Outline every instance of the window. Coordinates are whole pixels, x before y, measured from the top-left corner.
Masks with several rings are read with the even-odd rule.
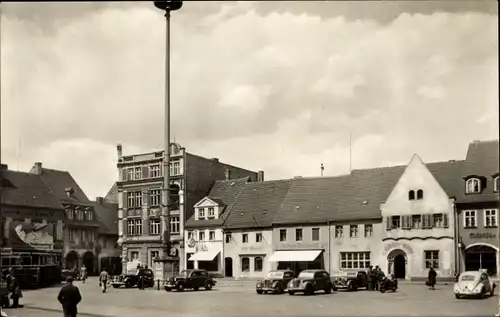
[[[180,217],[178,216],[172,216],[170,219],[170,227],[171,233],[176,234],[178,234],[180,231]]]
[[[149,173],[151,178],[160,177],[161,175],[161,173],[160,164],[153,164],[155,165],[150,165],[150,173]]]
[[[150,235],[159,235],[160,233],[161,223],[160,219],[150,219]]]
[[[159,206],[161,202],[161,190],[159,189],[152,189],[154,190],[150,190],[150,206]]]
[[[467,194],[474,193],[478,193],[481,191],[480,180],[477,178],[471,178],[466,181],[466,192]]]
[[[248,243],[248,234],[244,233],[243,235],[242,233],[242,242],[244,243]]]
[[[226,233],[225,237],[225,241],[226,243],[230,243],[232,238],[232,237],[231,233]]]
[[[155,258],[159,258],[159,251],[151,251],[150,254],[150,267],[154,268],[154,260]]]
[[[208,210],[208,218],[211,219],[215,218],[215,212],[213,207],[209,207]]]
[[[175,162],[170,163],[170,175],[179,175],[181,174],[180,167],[180,162],[177,161]]]
[[[335,238],[343,238],[343,226],[338,225],[336,226],[335,227]]]
[[[209,241],[215,241],[215,231],[209,231]]]
[[[499,180],[499,176],[496,176],[494,179],[493,184],[493,188],[494,192],[498,192],[499,190],[500,181]]]
[[[128,168],[127,171],[127,179],[130,180],[134,180],[134,169],[132,168]]]
[[[67,212],[68,218],[69,220],[73,220],[74,218],[74,211],[72,210],[68,210]]]
[[[433,214],[432,216],[433,218],[434,228],[443,228],[443,214]]]
[[[256,233],[256,242],[258,243],[262,242],[262,233]]]
[[[136,191],[132,192],[127,192],[128,207],[141,207],[142,205],[142,192],[140,191]]]
[[[369,268],[370,264],[370,252],[342,252],[340,253],[341,257],[341,268],[345,269],[346,268],[352,268],[356,269],[361,268]]]
[[[204,231],[200,231],[199,234],[199,241],[204,241],[205,239],[205,233]]]
[[[77,221],[78,220],[84,220],[84,214],[82,210],[76,210]]]
[[[356,238],[358,235],[358,225],[350,225],[350,238]]]
[[[135,236],[140,235],[142,235],[142,219],[130,219],[128,220],[127,221],[127,235]]]
[[[476,211],[474,210],[465,210],[464,213],[464,228],[475,228],[477,227],[476,222]]]
[[[400,216],[392,216],[391,219],[391,228],[393,229],[397,229],[401,227],[401,221]]]
[[[319,228],[312,228],[312,241],[319,241]]]
[[[75,241],[75,234],[74,230],[68,230],[68,238],[71,243],[74,243]]]
[[[263,268],[263,261],[262,257],[255,257],[254,260],[254,271],[259,272],[261,272]]]
[[[415,198],[415,192],[412,190],[410,190],[408,194],[409,201],[410,200],[414,200]]]
[[[302,229],[297,229],[295,230],[296,234],[296,241],[302,241]]]
[[[437,269],[439,269],[439,251],[424,251],[425,257],[425,265],[426,269],[432,268]]]
[[[134,170],[134,176],[136,180],[138,180],[142,179],[142,167],[135,167]]]
[[[373,233],[373,225],[371,224],[365,224],[364,227],[364,236],[367,237],[371,237]]]
[[[187,234],[188,240],[194,239],[193,238],[193,231],[188,231]]]
[[[127,192],[127,204],[129,208],[132,207],[134,207],[135,201],[135,192]]]
[[[286,229],[280,229],[280,241],[282,242],[287,240],[286,231]]]
[[[142,205],[142,192],[140,191],[136,191],[135,194],[135,206],[137,207],[141,207]]]
[[[417,191],[417,200],[422,200],[423,198],[423,189],[422,191],[421,189]]]
[[[484,227],[496,227],[497,225],[497,210],[495,209],[487,209],[489,210],[484,210]]]
[[[412,228],[415,229],[420,229],[422,226],[422,216],[420,215],[412,215]]]
[[[92,221],[93,221],[93,212],[89,210],[88,212],[87,210],[87,220]]]
[[[249,258],[245,257],[244,256],[241,260],[242,264],[241,269],[242,267],[242,272],[249,272],[250,268],[250,263]]]
[[[139,259],[139,252],[135,251],[132,251],[130,254],[131,261],[138,261]]]
[[[199,208],[198,211],[198,218],[200,219],[204,219],[205,217],[205,209],[203,208]]]

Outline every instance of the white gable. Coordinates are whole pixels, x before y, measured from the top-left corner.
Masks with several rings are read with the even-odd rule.
[[[423,212],[433,212],[438,213],[447,211],[449,207],[449,197],[416,153],[410,161],[405,170],[393,189],[382,209],[383,213],[416,214]],[[419,190],[423,190],[423,198],[418,200],[417,193]],[[414,199],[410,201],[410,191],[414,191]]]
[[[200,200],[197,204],[194,205],[194,208],[203,207],[216,207],[220,205],[216,202],[212,200],[208,197],[204,197],[204,198]]]

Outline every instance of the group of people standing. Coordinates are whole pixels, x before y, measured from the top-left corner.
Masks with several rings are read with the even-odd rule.
[[[368,290],[371,291],[378,291],[379,289],[379,285],[381,280],[385,275],[380,267],[378,265],[374,267],[370,266],[367,271],[367,278]]]

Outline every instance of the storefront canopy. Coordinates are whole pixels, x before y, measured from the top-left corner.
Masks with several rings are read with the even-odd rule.
[[[213,251],[206,251],[198,252],[192,255],[188,260],[189,261],[212,261],[217,256],[220,251],[215,250]]]
[[[320,254],[323,251],[319,250],[296,250],[292,251],[277,251],[273,253],[269,259],[270,262],[300,262],[298,261],[310,262],[314,261]]]

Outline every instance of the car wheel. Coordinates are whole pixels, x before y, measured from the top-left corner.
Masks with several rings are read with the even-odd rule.
[[[276,288],[276,293],[278,294],[282,294],[284,291],[281,285],[282,284],[278,284]]]
[[[332,290],[332,285],[330,284],[328,284],[324,291],[325,291],[326,294],[330,294]]]
[[[256,290],[256,293],[260,295],[261,294],[264,292],[261,290]]]
[[[183,292],[184,290],[184,286],[182,284],[178,284],[176,288],[178,292]]]
[[[348,283],[348,291],[356,291],[357,289],[356,285],[354,283],[350,283],[349,285]]]
[[[210,290],[212,289],[212,284],[208,282],[205,284],[205,289],[209,291]]]
[[[455,294],[455,298],[458,299],[460,299],[460,295],[459,294]]]
[[[383,293],[385,293],[386,290],[384,288],[380,288],[380,292]]]
[[[172,288],[170,287],[165,287],[165,289],[167,292],[171,292],[172,290]]]
[[[112,284],[113,288],[118,288],[121,286],[119,285],[114,284],[113,286]]]
[[[338,289],[334,284],[332,287],[332,288],[335,293]]]
[[[289,296],[290,295],[294,295],[296,293],[293,291],[288,291]]]
[[[304,293],[307,295],[312,295],[314,294],[314,290],[312,286],[311,285],[307,285]]]
[[[125,288],[132,288],[133,286],[133,285],[130,281],[126,281],[125,284]]]

